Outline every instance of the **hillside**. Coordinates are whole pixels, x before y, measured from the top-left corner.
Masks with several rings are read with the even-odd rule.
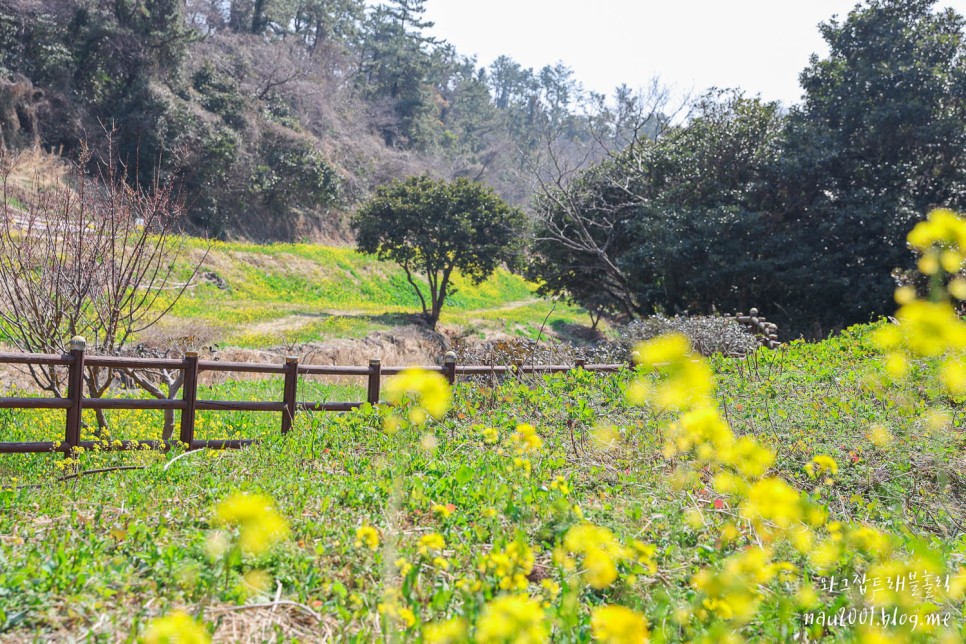
[[[260,245],[230,242],[213,244],[195,280],[158,327],[143,334],[141,340],[164,345],[163,339],[195,335],[196,344],[218,344],[224,347],[262,349],[351,338],[361,339],[378,332],[393,334],[426,329],[417,315],[420,309],[418,300],[400,267],[359,253],[350,248],[307,244]],[[444,306],[440,329],[447,337],[508,335],[536,339],[542,327],[545,339],[570,324],[587,324],[587,316],[575,307],[535,296],[535,286],[503,269],[477,286],[459,276],[455,278],[456,289]],[[194,263],[204,257],[207,241],[189,240],[187,258]],[[187,280],[187,261],[180,277]]]

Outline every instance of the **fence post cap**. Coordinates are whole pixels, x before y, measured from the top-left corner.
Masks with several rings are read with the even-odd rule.
[[[640,360],[641,356],[639,351],[632,351],[631,354],[631,360],[632,364],[636,364],[640,362]]]
[[[200,354],[196,351],[187,351],[183,354],[185,358],[197,358]]]
[[[373,358],[369,358],[369,365],[372,366],[380,365],[381,363],[381,358],[377,357]]]
[[[751,308],[749,311],[749,315],[753,317],[757,317],[759,312],[757,308]]]
[[[83,337],[78,335],[73,337],[70,341],[70,350],[78,350],[82,351],[86,349],[86,339]]]
[[[290,364],[297,363],[299,360],[298,356],[288,356],[284,359],[286,364]]]
[[[455,351],[450,350],[445,353],[444,358],[444,362],[447,364],[451,364],[456,362],[456,355]]]

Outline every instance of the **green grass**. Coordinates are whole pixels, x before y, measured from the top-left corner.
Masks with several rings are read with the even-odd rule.
[[[399,266],[358,253],[352,249],[311,244],[284,244],[258,245],[232,242],[213,244],[202,270],[202,275],[174,307],[160,325],[168,334],[181,334],[185,328],[204,329],[223,345],[255,348],[338,338],[358,338],[412,323],[410,316],[421,312],[419,300]],[[453,279],[454,289],[445,303],[441,325],[497,331],[535,338],[553,305],[535,296],[534,286],[518,276],[501,269],[478,286],[456,274]],[[585,313],[576,307],[558,303],[549,321],[586,323]],[[188,240],[189,256],[199,260],[204,249],[204,241]],[[180,266],[177,279],[186,280],[189,274],[187,262]],[[218,288],[217,279],[228,288]]]
[[[178,453],[83,454],[82,469],[136,463],[146,469],[103,473],[60,482],[56,456],[0,459],[0,634],[12,640],[65,639],[69,633],[96,642],[136,636],[156,616],[184,608],[225,639],[376,639],[388,626],[378,616],[387,588],[401,588],[403,605],[412,610],[417,622],[400,639],[418,639],[426,624],[458,615],[477,625],[486,602],[505,592],[485,566],[487,554],[517,540],[533,547],[536,564],[524,592],[546,601],[546,621],[558,641],[589,642],[591,608],[616,603],[645,613],[656,641],[721,641],[723,624],[705,619],[690,579],[699,568],[721,569],[726,559],[757,543],[745,527],[734,542],[721,541],[721,527],[738,513],[703,481],[679,490],[672,483],[677,464],[661,455],[670,414],[626,405],[623,392],[632,374],[609,375],[569,374],[488,389],[461,384],[449,415],[423,429],[382,432],[385,409],[301,416],[292,435],[278,436],[276,414],[239,414],[229,424],[241,436],[266,436],[265,442],[245,450],[191,454],[164,469]],[[870,384],[884,371],[866,325],[818,344],[795,343],[778,352],[761,351],[746,359],[714,359],[718,402],[736,432],[772,446],[779,456],[770,473],[785,478],[841,522],[873,525],[892,534],[896,552],[926,551],[953,570],[966,558],[966,478],[962,475],[966,438],[961,401],[949,400],[930,387],[922,374],[883,390]],[[858,636],[857,628],[805,628],[795,597],[798,588],[810,582],[818,589],[815,610],[835,611],[856,598],[820,590],[808,558],[778,546],[803,575],[764,584],[757,616],[730,629],[749,641],[846,641]],[[238,490],[269,495],[291,525],[291,535],[265,555],[213,560],[208,554],[216,504]],[[636,539],[656,546],[657,572],[623,563],[616,583],[601,591],[584,586],[552,557],[567,529],[585,520],[610,529],[625,545]],[[521,422],[532,423],[546,444],[529,457],[533,470],[527,477],[516,457],[512,433]],[[217,397],[278,398],[279,381],[218,384]],[[809,478],[802,468],[818,455],[832,456],[841,468],[831,484]],[[270,601],[277,595],[320,613],[321,624],[297,606],[227,612],[232,606]],[[444,565],[419,552],[419,538],[434,531],[445,537]],[[265,595],[251,595],[241,587],[242,575],[257,568],[273,577]],[[358,526],[375,525],[383,543],[376,552],[355,545]],[[594,443],[595,426],[616,426],[621,440],[611,448]],[[964,635],[963,603],[940,604],[951,616],[956,634]],[[888,427],[892,441],[876,447],[867,436],[873,423]],[[3,425],[3,432],[27,431],[27,411]],[[842,564],[845,574],[865,569],[861,555]],[[359,390],[321,389],[310,395],[352,396]],[[416,566],[401,578],[394,563],[401,557]],[[540,582],[543,577],[561,585],[559,597]],[[913,641],[933,641],[935,634],[912,632]],[[485,427],[497,430],[498,443],[487,443]],[[940,422],[926,420],[936,409],[949,415]],[[572,489],[561,491],[558,476]],[[450,517],[439,509],[451,503]]]

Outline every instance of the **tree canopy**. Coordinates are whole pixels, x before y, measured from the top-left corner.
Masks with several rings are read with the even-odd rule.
[[[544,291],[563,293],[591,310],[643,314],[655,311],[702,313],[760,307],[783,319],[783,327],[817,335],[894,310],[895,271],[911,268],[912,254],[906,249],[905,232],[935,206],[962,209],[966,204],[966,57],[962,17],[951,10],[935,11],[933,0],[869,0],[840,21],[832,20],[820,27],[830,51],[826,58],[814,57],[801,76],[805,101],[787,111],[737,92],[710,92],[694,103],[690,118],[653,138],[639,137],[621,152],[583,172],[567,184],[548,187],[537,200],[538,225],[532,275],[544,280]]]
[[[359,208],[352,221],[359,250],[376,255],[379,259],[394,261],[402,267],[422,306],[424,318],[435,328],[446,297],[452,293],[451,279],[455,271],[477,283],[487,279],[502,263],[515,264],[522,245],[525,219],[521,210],[508,206],[491,189],[462,177],[453,181],[435,180],[427,176],[417,176],[404,180],[398,180],[377,189],[375,195]],[[428,283],[423,287],[416,278],[421,274]]]

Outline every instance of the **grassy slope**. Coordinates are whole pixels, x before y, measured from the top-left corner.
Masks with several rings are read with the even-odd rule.
[[[207,328],[214,341],[233,346],[258,347],[350,337],[363,337],[375,331],[388,330],[411,322],[408,315],[421,311],[419,302],[400,267],[345,248],[306,244],[259,245],[239,243],[216,243],[212,247],[199,279],[161,323],[165,333],[176,335],[187,329]],[[465,330],[492,331],[535,337],[554,305],[533,295],[533,286],[517,276],[500,269],[494,276],[477,286],[459,276],[454,277],[455,292],[447,299],[440,323],[445,327],[458,326]],[[586,317],[578,308],[558,303],[548,322],[586,324]],[[197,260],[204,250],[201,240],[190,240],[189,255]],[[228,288],[217,287],[217,278]],[[187,278],[182,266],[180,278]]]
[[[164,471],[165,455],[85,455],[84,467],[141,461],[146,470],[102,474],[33,489],[0,491],[0,627],[15,641],[43,635],[92,632],[91,639],[138,631],[151,616],[186,606],[225,638],[257,632],[256,621],[277,622],[281,633],[312,640],[324,635],[370,639],[378,629],[377,610],[397,556],[419,563],[418,538],[434,529],[446,538],[447,571],[424,559],[407,580],[406,600],[421,622],[459,614],[474,622],[491,580],[477,568],[487,552],[519,537],[537,546],[538,570],[567,586],[566,576],[550,559],[553,543],[579,519],[575,507],[589,520],[611,528],[627,543],[632,537],[657,545],[658,574],[623,574],[615,586],[603,592],[585,592],[575,615],[534,581],[527,592],[546,597],[561,640],[586,641],[589,637],[587,605],[616,602],[643,610],[653,627],[672,640],[693,639],[705,633],[700,626],[679,629],[670,615],[690,601],[689,578],[694,570],[742,548],[744,541],[723,545],[718,538],[721,521],[734,514],[731,508],[713,509],[715,496],[706,490],[676,491],[669,486],[673,465],[660,456],[665,417],[622,403],[624,377],[556,377],[538,388],[511,384],[493,391],[462,386],[450,416],[430,427],[437,447],[420,449],[421,433],[384,434],[373,411],[302,418],[295,434],[242,451],[191,455]],[[963,477],[964,437],[960,407],[937,397],[917,381],[874,394],[864,383],[883,366],[868,342],[869,327],[857,327],[827,342],[715,363],[722,405],[738,433],[754,433],[778,450],[775,472],[827,503],[836,519],[868,522],[925,539],[932,549],[960,558],[965,554],[966,481]],[[270,494],[292,525],[292,536],[267,556],[242,567],[267,569],[281,585],[280,596],[309,605],[325,616],[318,626],[295,609],[252,613],[247,623],[223,608],[246,600],[239,589],[240,567],[225,572],[204,554],[214,503],[238,489]],[[743,636],[773,641],[802,635],[795,607],[767,593],[761,616],[742,629]],[[546,442],[528,479],[514,463],[509,436],[517,422],[532,422]],[[817,486],[801,470],[817,454],[833,455],[841,468],[834,486]],[[621,427],[622,440],[616,449],[599,449],[587,436],[601,420]],[[365,523],[375,525],[390,547],[373,552],[353,546],[356,527]],[[21,461],[21,481],[47,480],[56,474],[54,459]],[[872,422],[884,424],[894,436],[889,446],[875,447],[866,436]],[[276,419],[261,415],[242,434],[275,433]],[[952,413],[952,421],[928,423],[921,417],[929,403]],[[455,584],[460,579],[482,579],[483,593],[460,591]],[[484,424],[499,429],[500,444],[487,445],[480,430]],[[567,496],[550,484],[560,475],[574,488]],[[842,598],[818,592],[822,604],[831,611]],[[433,511],[434,504],[454,504],[450,518]],[[831,629],[832,640],[848,636],[851,630]],[[955,624],[962,625],[962,605],[953,608]]]

